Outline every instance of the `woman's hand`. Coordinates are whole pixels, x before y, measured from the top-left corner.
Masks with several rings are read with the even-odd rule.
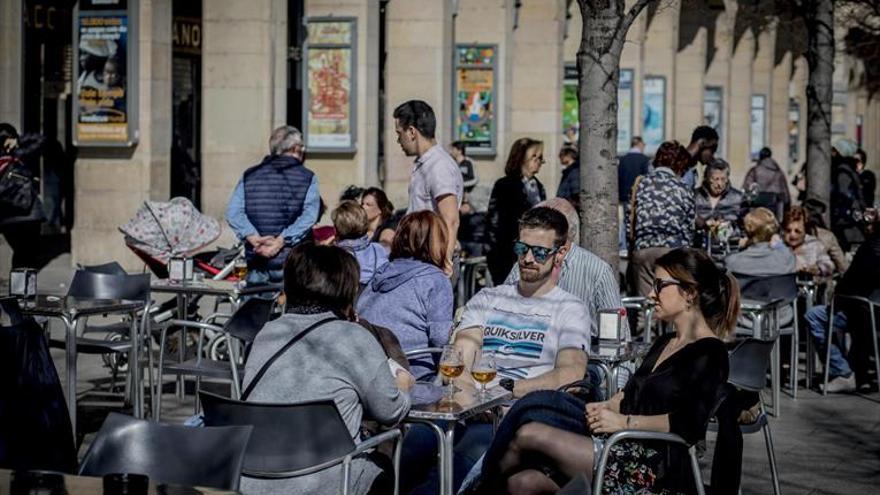
[[[592,433],[603,433],[610,434],[621,430],[626,429],[626,416],[613,411],[607,408],[596,408],[595,413],[588,412],[587,417],[587,423]]]
[[[401,369],[396,371],[396,376],[395,376],[397,385],[400,390],[408,393],[415,383],[415,380],[412,374],[403,369]]]

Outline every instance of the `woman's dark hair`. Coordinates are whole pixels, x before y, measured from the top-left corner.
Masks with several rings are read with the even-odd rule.
[[[334,312],[339,315],[346,314],[354,305],[359,289],[359,267],[355,258],[348,252],[341,248],[333,246],[321,246],[305,241],[292,248],[286,259],[284,267],[284,290],[288,308],[292,306],[317,306]]]
[[[713,141],[717,142],[719,140],[719,136],[716,130],[712,127],[703,125],[695,128],[692,134],[691,141],[692,143],[702,139],[705,141]]]
[[[759,160],[764,160],[764,159],[772,157],[772,152],[770,148],[768,147],[763,147],[759,152],[758,156]]]
[[[681,284],[682,290],[695,294],[700,311],[713,332],[722,339],[735,328],[740,306],[740,291],[738,282],[732,274],[719,268],[704,251],[692,248],[677,248],[656,260],[656,266],[664,269]]]
[[[654,167],[666,167],[671,169],[677,176],[682,176],[689,167],[691,160],[690,154],[685,147],[676,141],[668,141],[661,144],[658,148],[655,154],[654,163]]]
[[[367,196],[372,196],[375,200],[378,207],[380,209],[382,222],[386,220],[392,216],[394,212],[394,207],[383,190],[377,187],[370,187],[363,190],[361,197],[362,199]]]
[[[398,106],[393,112],[393,116],[402,128],[413,127],[425,138],[431,139],[435,138],[436,120],[434,112],[431,106],[425,102],[420,100],[409,100]]]
[[[453,149],[454,148],[459,151],[462,155],[466,155],[466,150],[467,144],[463,141],[455,141],[450,144],[450,145]]]
[[[389,259],[392,260],[406,258],[412,258],[435,266],[443,270],[445,266],[447,255],[447,248],[448,236],[446,224],[438,214],[428,210],[407,214],[400,222],[393,239]]]
[[[543,229],[553,231],[555,235],[554,244],[557,248],[564,245],[568,238],[569,227],[568,222],[564,214],[552,208],[541,206],[532,208],[524,213],[519,221],[519,229]]]
[[[505,167],[504,172],[507,177],[522,178],[522,167],[527,157],[528,150],[537,145],[543,145],[542,141],[526,137],[518,139],[512,144]]]

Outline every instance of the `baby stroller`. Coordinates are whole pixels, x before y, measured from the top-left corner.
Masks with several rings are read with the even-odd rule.
[[[239,281],[233,272],[236,261],[244,259],[244,246],[240,243],[230,248],[222,248],[198,252],[220,237],[221,227],[217,220],[198,211],[187,198],[177,197],[168,202],[145,201],[132,218],[118,229],[124,234],[126,244],[145,264],[146,268],[159,278],[168,278],[167,263],[171,257],[183,256],[192,257],[194,271],[214,280]],[[176,317],[192,321],[202,321],[198,311],[200,297],[191,297],[185,315],[178,315],[176,301],[172,299],[160,305],[153,318],[158,324]],[[225,342],[206,331],[207,344],[205,348],[210,355],[224,352]],[[189,345],[189,341],[198,337],[198,330],[188,334],[188,349],[196,350],[196,345]]]

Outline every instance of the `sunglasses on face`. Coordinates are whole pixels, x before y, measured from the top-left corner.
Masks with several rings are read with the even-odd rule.
[[[535,261],[542,264],[546,262],[548,258],[559,251],[559,247],[550,248],[539,246],[535,246],[527,244],[521,241],[516,241],[514,244],[514,253],[520,258],[526,255],[530,250],[535,260]]]
[[[655,295],[659,296],[661,291],[668,286],[679,286],[682,284],[678,281],[673,279],[666,279],[654,278],[652,285]]]

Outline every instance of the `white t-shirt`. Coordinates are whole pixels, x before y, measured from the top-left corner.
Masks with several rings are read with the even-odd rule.
[[[461,206],[463,195],[463,181],[461,172],[456,163],[446,151],[439,145],[434,145],[415,161],[409,187],[409,201],[407,213],[411,213],[424,210],[438,212],[437,203],[437,198],[451,194],[456,196],[459,208]]]
[[[467,304],[458,328],[462,329],[479,327],[483,329],[482,353],[494,352],[499,375],[493,384],[505,377],[515,379],[533,378],[554,369],[558,350],[573,348],[589,353],[590,317],[587,307],[575,296],[557,287],[541,297],[523,297],[518,290],[518,286],[514,284],[484,289],[477,293]]]

